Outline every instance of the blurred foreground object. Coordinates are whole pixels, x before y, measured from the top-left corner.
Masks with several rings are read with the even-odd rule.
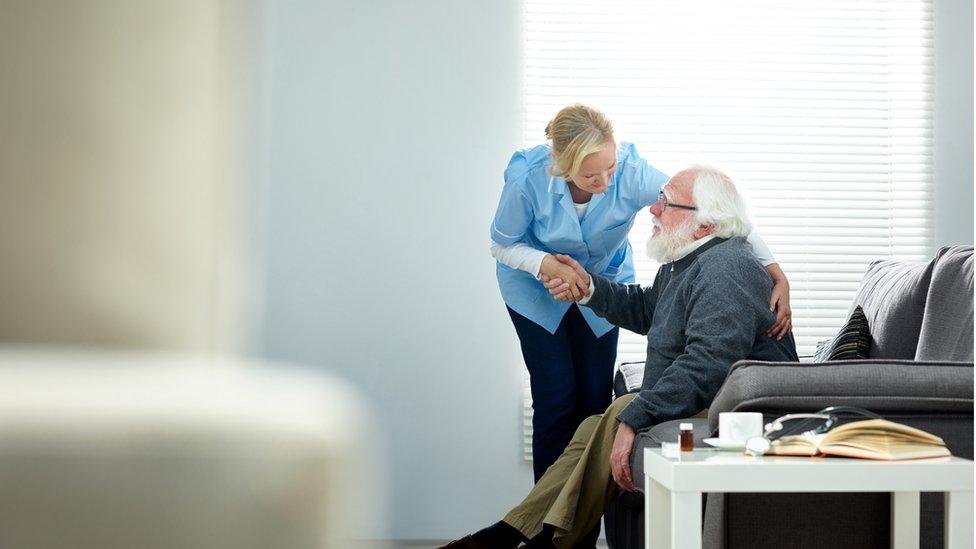
[[[325,375],[264,363],[164,355],[36,350],[0,347],[0,548],[141,549],[145,548],[220,549],[293,549],[347,547],[367,522],[379,522],[383,510],[366,512],[365,503],[377,505],[376,465],[369,462],[378,452],[366,444],[377,438],[362,402],[346,384]]]
[[[252,37],[249,33],[250,4],[223,0],[178,0],[167,2],[16,0],[2,3],[0,23],[0,187],[0,252],[5,261],[0,273],[0,342],[238,352],[247,338],[249,226],[245,218],[248,174],[242,162],[250,137],[249,111]]]

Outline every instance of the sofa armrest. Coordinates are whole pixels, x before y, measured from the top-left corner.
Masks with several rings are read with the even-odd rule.
[[[719,413],[733,411],[811,412],[831,405],[847,405],[863,407],[883,415],[904,413],[957,414],[973,416],[973,363],[899,360],[879,360],[832,361],[817,363],[742,361],[734,365],[709,409],[709,426],[713,433],[717,431]]]

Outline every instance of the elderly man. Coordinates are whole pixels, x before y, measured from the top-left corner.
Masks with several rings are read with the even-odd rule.
[[[451,548],[513,548],[526,541],[525,547],[570,547],[599,522],[604,508],[614,492],[614,482],[624,490],[635,490],[629,464],[636,432],[664,421],[688,417],[709,406],[734,362],[744,359],[776,361],[798,360],[792,335],[776,341],[765,334],[774,317],[768,306],[772,282],[744,239],[751,229],[743,201],[728,175],[710,167],[694,167],[675,174],[663,188],[660,198],[651,208],[655,228],[647,243],[648,254],[662,264],[651,287],[620,284],[586,274],[574,260],[565,256],[558,257],[589,279],[590,292],[578,302],[617,325],[648,336],[647,355],[641,392],[619,398],[601,415],[590,417],[581,424],[566,449],[525,498],[498,523],[445,546]],[[558,299],[570,299],[568,286],[558,279],[543,281]]]

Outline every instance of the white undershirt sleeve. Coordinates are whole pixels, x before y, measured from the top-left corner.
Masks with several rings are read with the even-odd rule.
[[[516,243],[510,246],[504,246],[491,240],[490,249],[492,257],[497,261],[512,268],[526,271],[534,277],[538,277],[543,259],[547,255],[544,251],[537,250],[523,243]]]
[[[748,235],[747,240],[751,246],[755,255],[764,267],[777,262],[769,248],[759,234],[754,230]]]

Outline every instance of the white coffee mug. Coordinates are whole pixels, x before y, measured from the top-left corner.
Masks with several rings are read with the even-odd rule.
[[[754,412],[724,412],[719,414],[719,438],[724,442],[730,442],[740,444],[744,444],[749,438],[762,436],[763,432],[763,414]]]

